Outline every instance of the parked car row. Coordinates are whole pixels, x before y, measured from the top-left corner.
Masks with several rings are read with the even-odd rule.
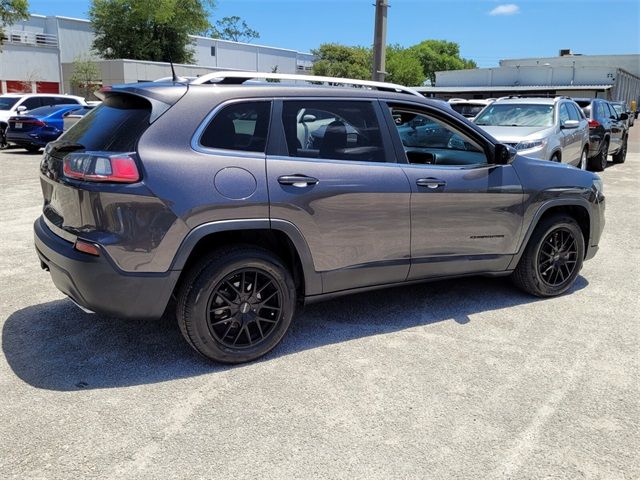
[[[32,152],[37,152],[49,142],[56,139],[76,121],[88,112],[94,106],[87,103],[84,98],[72,95],[50,94],[9,94],[0,96],[0,148],[6,147],[9,142],[20,146]]]
[[[574,99],[567,97],[546,98],[511,96],[492,101],[471,120],[500,141],[515,148],[523,155],[534,158],[571,164],[582,169],[601,171],[606,167],[608,157],[612,155],[613,163],[623,163],[626,157],[628,133],[632,117],[622,102],[611,103],[603,99]]]

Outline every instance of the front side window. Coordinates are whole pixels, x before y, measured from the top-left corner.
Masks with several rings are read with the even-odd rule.
[[[474,121],[477,125],[484,126],[501,126],[524,127],[549,127],[553,126],[553,105],[520,104],[510,103],[494,103],[485,109]]]
[[[41,106],[42,105],[40,97],[31,97],[26,99],[18,106],[22,106],[26,107],[27,111],[32,110]]]
[[[475,141],[457,129],[429,115],[399,108],[392,108],[391,112],[399,135],[403,145],[408,162],[417,164],[456,165],[468,165],[487,164],[487,158],[482,147]]]
[[[368,101],[284,101],[282,120],[286,138],[289,156],[324,159],[378,162],[385,162],[385,157],[380,129],[372,103]]]
[[[562,103],[560,106],[559,111],[559,115],[560,123],[561,125],[565,123],[567,121],[571,119],[570,116],[568,108],[566,103]]]
[[[271,102],[265,101],[245,102],[231,104],[225,107],[212,119],[200,138],[200,143],[203,147],[253,152],[265,152],[269,126],[271,106]]]
[[[580,121],[584,119],[585,118],[584,114],[580,108],[575,104],[569,102],[568,106],[571,119],[574,120]]]

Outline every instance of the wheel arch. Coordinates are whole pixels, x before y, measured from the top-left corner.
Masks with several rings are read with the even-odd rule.
[[[322,293],[321,275],[315,271],[309,248],[306,241],[299,230],[291,223],[279,220],[259,219],[251,220],[235,220],[207,223],[194,228],[187,236],[179,248],[171,267],[172,270],[183,270],[175,288],[179,288],[180,283],[184,275],[196,261],[208,252],[226,245],[237,244],[243,244],[252,245],[267,249],[281,258],[292,274],[300,297]]]
[[[590,207],[587,201],[583,199],[560,199],[548,202],[541,206],[536,213],[521,243],[519,250],[512,260],[508,268],[510,270],[516,267],[526,248],[535,229],[542,220],[556,214],[565,214],[575,219],[579,226],[583,234],[584,240],[584,250],[586,255],[590,244],[591,228],[592,224],[591,219]]]

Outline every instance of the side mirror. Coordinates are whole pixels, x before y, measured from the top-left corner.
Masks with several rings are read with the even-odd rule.
[[[16,108],[16,112],[19,113],[27,111],[27,107],[21,105]]]
[[[628,120],[629,116],[627,113],[622,113],[621,115],[620,113],[619,119],[622,120]]]
[[[514,160],[517,155],[517,151],[516,149],[504,144],[496,144],[494,151],[494,163],[498,165],[505,165],[510,164]]]
[[[314,115],[310,114],[306,114],[301,118],[301,122],[299,123],[308,123],[316,121],[317,117]]]
[[[566,120],[562,122],[561,127],[563,129],[574,129],[579,127],[580,123],[578,120]]]

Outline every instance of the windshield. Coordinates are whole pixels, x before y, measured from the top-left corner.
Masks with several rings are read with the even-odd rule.
[[[10,110],[20,98],[18,97],[0,97],[0,110]]]
[[[473,117],[477,115],[484,107],[483,105],[458,103],[459,104],[451,104],[451,108],[455,111],[466,117]]]
[[[553,125],[553,105],[519,104],[493,104],[485,109],[475,120],[475,124],[483,126],[502,126],[525,127],[549,127]]]
[[[622,105],[618,104],[612,104],[617,114],[619,115],[623,113],[625,113],[625,111]]]

